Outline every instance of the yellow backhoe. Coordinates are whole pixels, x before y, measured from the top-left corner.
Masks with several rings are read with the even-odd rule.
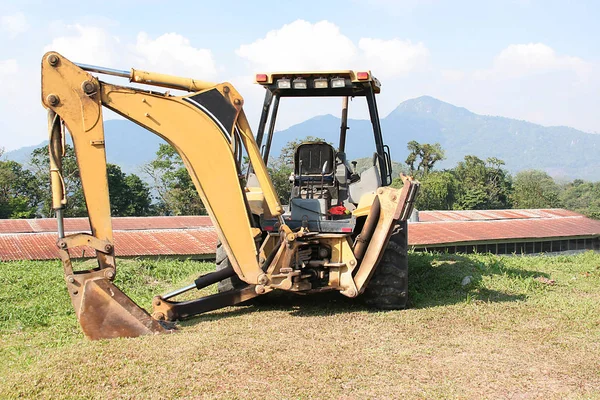
[[[405,308],[407,299],[407,224],[419,186],[412,178],[403,176],[404,186],[399,190],[387,187],[391,182],[391,161],[388,148],[383,143],[375,97],[381,86],[370,72],[338,71],[306,71],[256,75],[256,81],[267,90],[256,139],[252,133],[243,110],[243,98],[229,82],[218,84],[133,69],[126,71],[73,63],[56,52],[47,52],[42,59],[42,103],[48,110],[50,169],[53,205],[58,222],[58,250],[63,263],[68,291],[84,334],[91,339],[129,337],[170,331],[163,321],[180,320],[208,311],[240,303],[275,290],[310,293],[334,290],[352,298],[360,295],[368,304],[387,309]],[[217,270],[199,277],[187,287],[154,298],[152,315],[143,310],[113,284],[116,272],[115,253],[111,223],[102,107],[108,108],[159,136],[171,145],[181,157],[218,232]],[[283,97],[332,96],[342,98],[342,123],[338,148],[323,142],[302,143],[295,150],[289,205],[281,205],[265,165],[270,153],[279,102]],[[62,211],[66,202],[61,166],[65,140],[64,126],[70,132],[76,155],[92,233],[64,234]],[[345,153],[348,101],[350,97],[366,97],[373,128],[376,152],[368,169],[360,173],[347,161]],[[98,266],[89,270],[74,270],[68,250],[84,245],[95,248]],[[176,296],[193,289],[200,289],[219,282],[219,293],[186,301],[175,301]],[[137,84],[150,85],[152,91],[102,82],[92,73],[119,76]],[[157,87],[189,92],[184,95],[174,95]],[[244,156],[250,163],[244,167]]]

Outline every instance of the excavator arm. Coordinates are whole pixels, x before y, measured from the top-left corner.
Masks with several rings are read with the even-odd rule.
[[[55,52],[49,52],[42,59],[42,101],[50,116],[50,149],[53,207],[60,219],[65,202],[64,191],[60,169],[63,138],[60,120],[71,134],[76,155],[92,233],[65,236],[59,232],[59,247],[65,266],[65,274],[73,304],[86,335],[94,338],[124,336],[122,320],[144,311],[131,301],[122,300],[120,307],[109,301],[111,291],[120,292],[111,282],[116,272],[106,167],[106,157],[102,110],[103,105],[158,135],[174,147],[181,157],[214,223],[236,274],[249,284],[257,284],[264,273],[259,264],[254,238],[261,231],[253,226],[235,156],[236,149],[243,145],[259,181],[268,211],[273,216],[281,215],[282,209],[242,109],[243,99],[230,83],[215,84],[134,70],[130,71],[130,81],[196,91],[188,95],[177,96],[110,84],[100,81],[82,68]],[[91,245],[96,251],[99,267],[94,270],[73,272],[68,250],[81,245]],[[136,336],[147,331],[160,331],[157,323],[148,316],[141,325],[133,323],[131,332],[125,336]],[[89,307],[96,308],[99,303],[108,309],[99,313]],[[108,332],[110,326],[121,326],[116,332]],[[132,319],[140,320],[138,314]]]
[[[365,290],[399,221],[405,221],[410,214],[419,184],[406,176],[401,191],[384,186],[367,196],[360,215],[367,216],[363,226],[353,243],[352,233],[329,234],[322,232],[311,232],[305,227],[293,231],[286,225],[278,198],[242,108],[244,100],[230,83],[217,84],[137,70],[121,71],[73,63],[56,52],[48,52],[42,59],[42,103],[49,110],[49,148],[53,206],[58,220],[58,247],[71,300],[85,335],[92,339],[136,336],[169,331],[161,321],[179,319],[240,302],[276,289],[310,293],[326,290],[337,290],[347,297],[356,297]],[[161,137],[179,153],[211,218],[232,267],[201,276],[188,286],[153,300],[153,316],[138,306],[112,283],[117,272],[111,221],[102,108],[110,109]],[[91,232],[65,235],[62,220],[62,212],[66,201],[61,169],[65,138],[64,126],[72,137],[89,218]],[[244,288],[176,303],[171,298],[189,290],[202,288],[234,275],[248,284]],[[182,96],[105,83],[89,73],[94,72],[129,78],[130,82],[191,92]],[[263,214],[279,220],[278,231],[267,234],[267,239],[261,241],[264,232],[255,223],[249,204],[249,195],[262,200]],[[74,270],[70,253],[80,245],[95,248],[98,267],[87,270]],[[259,187],[246,190],[239,160],[245,151]],[[322,247],[326,254],[320,261],[303,258],[314,244]],[[310,280],[319,279],[315,287]]]

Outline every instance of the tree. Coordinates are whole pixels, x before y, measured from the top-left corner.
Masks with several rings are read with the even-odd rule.
[[[122,172],[119,166],[112,164],[107,164],[107,174],[111,207],[111,215],[116,216],[141,216],[150,214],[151,202],[150,190],[147,185],[135,174],[128,175]],[[66,145],[65,154],[62,159],[62,172],[68,201],[64,213],[64,217],[78,217],[87,216],[87,209],[81,183],[75,152],[71,146]],[[32,152],[30,163],[34,171],[35,180],[40,190],[40,214],[45,217],[53,217],[48,147],[39,147]]]
[[[422,177],[420,181],[421,185],[420,191],[415,203],[415,207],[419,210],[448,210],[452,209],[455,201],[458,190],[458,185],[453,173],[446,171],[434,171]]]
[[[124,174],[119,166],[112,164],[107,164],[107,172],[112,216],[145,216],[151,214],[151,201],[150,190],[147,184],[142,181],[136,174]]]
[[[84,197],[75,153],[72,146],[66,145],[65,150],[65,154],[62,159],[62,174],[66,192],[67,202],[64,212],[64,217],[80,217],[88,215]],[[50,180],[50,164],[49,160],[48,147],[41,147],[36,149],[31,153],[30,164],[35,175],[41,191],[40,214],[45,217],[53,217],[52,202],[52,196]]]
[[[153,187],[159,195],[159,201],[157,208],[159,213],[165,215],[203,215],[207,214],[206,210],[197,192],[192,180],[179,155],[172,146],[165,144],[160,144],[159,149],[156,153],[156,158],[148,164],[144,165],[144,170],[152,179],[154,183]]]
[[[559,199],[559,187],[554,181],[546,172],[537,170],[527,170],[518,173],[515,177],[514,182],[514,187],[513,200],[515,208],[553,208],[562,206]]]
[[[588,182],[578,179],[563,186],[559,195],[559,199],[562,205],[566,208],[586,215],[593,218],[600,219],[600,182]]]
[[[600,182],[593,183],[591,182],[587,182],[578,179],[570,183],[564,184],[559,195],[559,200],[565,208],[584,214],[593,218],[600,219]]]
[[[429,144],[421,144],[413,140],[408,143],[407,147],[410,153],[405,162],[409,167],[411,175],[418,176],[427,175],[438,161],[445,159],[445,154],[439,143]]]
[[[453,208],[466,210],[479,209],[498,209],[511,207],[510,196],[512,185],[510,174],[502,168],[504,162],[496,158],[489,158],[485,161],[473,155],[468,155],[454,168],[453,173],[458,183],[459,190]]]
[[[41,191],[35,177],[30,171],[23,168],[21,164],[13,161],[0,161],[0,218],[32,218],[36,216],[38,207],[41,200]]]

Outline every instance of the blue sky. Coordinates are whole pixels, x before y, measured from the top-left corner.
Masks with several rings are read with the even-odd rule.
[[[600,1],[491,0],[487,1],[399,0],[293,1],[189,1],[129,0],[94,2],[0,1],[0,127],[0,146],[10,150],[26,145],[38,144],[46,138],[45,115],[39,99],[39,63],[45,50],[56,50],[75,61],[126,69],[132,67],[217,81],[232,81],[246,99],[246,111],[251,122],[256,123],[262,97],[262,89],[251,83],[255,72],[280,69],[371,68],[384,84],[379,100],[381,114],[386,115],[404,100],[422,95],[429,95],[482,114],[500,115],[548,125],[567,125],[590,132],[600,132],[599,27]],[[339,102],[302,102],[286,109],[283,103],[279,129],[325,112],[339,115]],[[350,115],[359,118],[366,115],[356,106]]]

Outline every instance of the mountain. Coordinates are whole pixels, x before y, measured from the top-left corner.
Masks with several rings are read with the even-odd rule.
[[[446,151],[447,158],[439,167],[452,167],[467,154],[475,155],[481,158],[496,157],[506,162],[506,168],[513,172],[532,168],[545,170],[555,177],[600,180],[600,135],[587,133],[568,127],[546,127],[524,121],[500,117],[479,115],[428,96],[424,96],[404,102],[381,121],[386,140],[395,151],[392,155],[394,159],[404,159],[407,153],[405,143],[412,139],[426,143],[439,142]]]
[[[600,181],[600,135],[587,133],[568,127],[546,127],[528,122],[501,117],[478,115],[464,108],[455,106],[428,96],[423,96],[402,103],[381,121],[385,144],[390,146],[392,159],[403,163],[408,154],[406,146],[409,141],[415,140],[421,143],[440,142],[448,158],[439,164],[439,168],[451,168],[466,155],[475,155],[481,158],[495,157],[505,161],[507,169],[513,173],[530,168],[541,169],[558,178],[571,179],[577,178]],[[121,120],[108,120],[105,125],[108,161],[120,165],[125,172],[139,173],[140,166],[153,159],[161,139],[129,121]],[[271,153],[276,155],[288,141],[312,135],[336,144],[339,139],[340,118],[330,115],[321,115],[275,133]],[[349,120],[346,151],[350,159],[371,156],[375,149],[370,121],[364,120]],[[24,163],[36,145],[5,153],[5,158]]]
[[[408,155],[407,143],[413,139],[421,143],[440,143],[446,154],[446,160],[438,164],[438,168],[452,168],[467,155],[475,155],[482,159],[496,157],[506,162],[505,167],[512,173],[527,169],[543,169],[556,178],[573,179],[600,180],[600,135],[587,133],[568,127],[547,127],[524,121],[501,117],[478,115],[464,108],[455,106],[428,96],[423,96],[402,103],[381,121],[384,141],[390,147],[392,159],[402,163]],[[276,151],[289,140],[309,135],[321,137],[333,143],[338,143],[340,120],[336,117],[328,115],[313,118],[277,133],[272,149]],[[374,149],[372,129],[369,121],[350,119],[346,152],[350,159],[372,155]]]
[[[123,172],[141,174],[140,167],[153,159],[160,143],[165,143],[162,139],[128,120],[108,120],[104,122],[107,161],[120,166]],[[28,164],[32,150],[42,146],[47,146],[48,141],[44,141],[38,145],[24,147],[5,153],[4,158],[18,162],[24,165]],[[69,135],[67,134],[68,143],[72,143]]]

